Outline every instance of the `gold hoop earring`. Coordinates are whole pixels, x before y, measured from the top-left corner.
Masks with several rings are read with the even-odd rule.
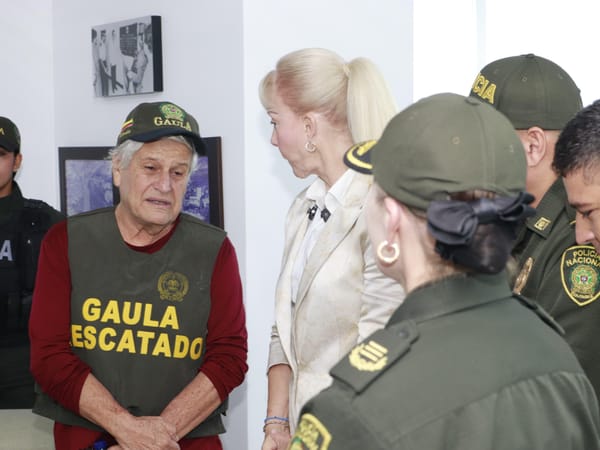
[[[378,245],[377,250],[377,256],[384,264],[390,265],[396,262],[400,255],[398,243],[389,244],[388,240],[384,240]]]
[[[309,140],[307,140],[304,146],[304,148],[307,152],[312,153],[313,153],[317,150],[317,146]]]

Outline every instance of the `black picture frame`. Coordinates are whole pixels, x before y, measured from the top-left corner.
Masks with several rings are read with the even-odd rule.
[[[116,205],[119,201],[118,189],[113,185],[112,179],[111,164],[108,158],[108,153],[112,146],[98,146],[96,147],[58,147],[59,163],[60,205],[62,213],[70,216],[91,210]],[[184,199],[183,206],[183,211],[220,228],[224,228],[222,175],[221,144],[221,137],[205,137],[207,151],[206,156],[199,156],[197,169],[192,173]]]
[[[163,91],[161,16],[145,16],[116,22],[93,26],[91,32],[92,65],[93,69],[92,85],[95,96],[100,97],[109,97],[157,92]]]

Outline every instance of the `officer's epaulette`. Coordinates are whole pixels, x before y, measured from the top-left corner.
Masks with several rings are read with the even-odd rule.
[[[530,218],[527,221],[529,228],[531,229],[541,236],[546,239],[549,235],[552,230],[556,220],[541,215],[541,214]]]
[[[535,301],[529,298],[519,294],[513,292],[513,296],[517,298],[523,305],[530,309],[534,312],[547,324],[552,328],[559,334],[564,336],[565,332],[561,325],[559,325],[551,315],[541,306]]]
[[[374,333],[362,342],[354,347],[330,372],[331,376],[341,382],[350,386],[356,393],[360,393],[399,359],[408,352],[412,344],[418,337],[417,325],[412,321],[405,321],[387,326],[387,327]]]

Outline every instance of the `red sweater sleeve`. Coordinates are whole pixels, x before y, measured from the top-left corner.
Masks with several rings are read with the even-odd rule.
[[[70,350],[70,305],[71,277],[68,259],[67,221],[63,221],[51,228],[44,238],[41,247],[36,281],[29,324],[29,329],[31,344],[31,370],[34,377],[44,392],[64,406],[78,413],[80,394],[85,380],[91,369]]]
[[[237,386],[241,384],[247,371],[247,333],[246,329],[242,287],[237,260],[234,248],[229,239],[225,238],[215,263],[211,280],[211,309],[208,324],[208,330],[206,342],[206,351],[203,364],[200,370],[209,378],[217,390],[222,401]]]

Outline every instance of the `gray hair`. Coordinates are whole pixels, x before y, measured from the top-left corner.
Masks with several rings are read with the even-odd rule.
[[[120,168],[124,169],[128,167],[134,155],[145,143],[128,139],[114,148],[110,149],[107,159],[111,160],[113,165],[118,162]],[[183,144],[191,151],[192,155],[191,167],[188,176],[196,170],[198,163],[198,155],[193,146],[186,138],[180,135],[173,136],[168,136],[162,139],[168,139]]]

